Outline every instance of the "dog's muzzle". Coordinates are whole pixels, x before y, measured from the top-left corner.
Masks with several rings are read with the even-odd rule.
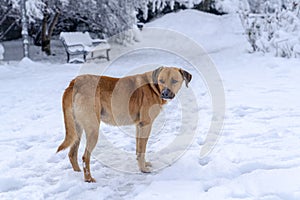
[[[161,98],[164,99],[172,99],[176,96],[175,95],[170,89],[166,88],[164,88],[161,93]]]

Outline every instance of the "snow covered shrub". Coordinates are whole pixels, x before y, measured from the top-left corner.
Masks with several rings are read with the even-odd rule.
[[[288,0],[283,4],[271,4],[270,1],[264,1],[263,4],[256,8],[255,12],[261,12],[259,13],[254,13],[248,10],[240,11],[240,16],[245,32],[247,39],[251,46],[253,52],[257,51],[261,51],[266,53],[271,52],[277,56],[286,57],[291,57],[296,55],[296,51],[299,44],[300,28],[300,4],[295,1]]]
[[[222,13],[234,13],[240,10],[241,9],[245,10],[249,10],[249,4],[247,0],[214,0],[215,2],[214,6],[216,10],[217,10]]]

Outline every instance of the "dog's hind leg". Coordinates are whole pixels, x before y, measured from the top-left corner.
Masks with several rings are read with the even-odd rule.
[[[84,179],[85,179],[86,182],[96,182],[96,180],[91,176],[90,165],[90,157],[92,152],[96,145],[98,140],[99,130],[99,122],[95,122],[93,121],[90,123],[94,125],[90,127],[90,126],[83,128],[85,129],[86,137],[86,146],[84,154],[82,158],[83,160]]]
[[[74,171],[79,171],[77,172],[81,171],[78,163],[78,150],[81,138],[81,137],[83,130],[81,126],[76,122],[75,121],[76,125],[76,132],[78,136],[78,138],[71,147],[69,153],[68,152],[69,159],[73,168]]]

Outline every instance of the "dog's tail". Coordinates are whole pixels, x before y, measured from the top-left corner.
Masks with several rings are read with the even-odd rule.
[[[71,81],[70,85],[66,89],[63,95],[62,102],[63,111],[64,117],[65,129],[66,133],[65,138],[61,145],[58,147],[57,152],[58,152],[67,148],[73,144],[78,138],[78,136],[76,132],[75,122],[72,108],[73,106],[73,92],[74,87],[75,79]]]

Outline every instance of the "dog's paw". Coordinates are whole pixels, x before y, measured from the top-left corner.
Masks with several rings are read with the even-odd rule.
[[[144,167],[140,169],[141,172],[146,173],[150,173],[151,171],[149,167]]]
[[[148,167],[152,167],[152,163],[150,162],[145,162],[145,166]]]
[[[81,169],[79,167],[75,167],[72,169],[76,172],[81,172]]]
[[[90,177],[91,178],[87,178],[86,177],[85,182],[91,183],[95,183],[96,181],[94,178]]]

